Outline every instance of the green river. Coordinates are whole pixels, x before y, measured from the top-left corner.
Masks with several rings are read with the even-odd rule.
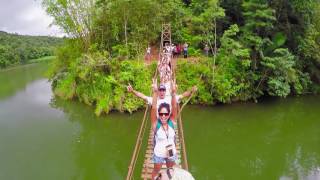
[[[91,108],[78,102],[72,102],[54,98],[49,83],[44,75],[47,69],[47,64],[33,64],[0,71],[0,180],[79,180],[121,180],[125,179],[138,131],[143,115],[143,111],[137,112],[131,115],[124,113],[114,113],[101,117],[96,117]],[[211,107],[193,106],[187,106],[183,113],[184,129],[190,170],[196,179],[202,180],[261,180],[320,180],[320,96],[302,96],[283,99],[273,98],[262,100],[257,104],[253,103],[243,103],[228,105],[220,105]],[[142,166],[140,157],[135,174],[137,180]]]

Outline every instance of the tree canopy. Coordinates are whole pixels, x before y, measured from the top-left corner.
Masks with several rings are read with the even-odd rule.
[[[114,69],[113,66],[121,66],[123,60],[138,59],[143,55],[147,44],[158,46],[160,40],[161,28],[162,23],[170,23],[172,28],[172,38],[174,43],[189,43],[189,54],[202,60],[197,61],[193,68],[195,75],[204,70],[201,81],[195,81],[200,77],[192,77],[182,71],[180,75],[188,76],[190,81],[199,83],[203,91],[191,101],[206,104],[217,102],[226,103],[241,100],[255,100],[264,95],[284,97],[290,95],[319,92],[320,76],[320,2],[316,0],[303,1],[295,0],[196,0],[79,0],[44,0],[43,4],[46,8],[48,13],[55,19],[55,23],[61,27],[72,37],[58,53],[59,59],[54,68],[52,76],[60,83],[64,81],[74,88],[73,96],[88,99],[88,97],[76,90],[83,82],[77,77],[83,77],[84,69],[100,76],[109,78],[108,82],[113,84],[121,82],[119,86],[118,99],[127,98],[127,94],[120,88],[121,83],[140,81],[140,76],[119,80],[114,71],[135,71],[131,69]],[[111,109],[118,107],[108,104],[107,98],[113,99],[111,94],[107,97],[97,98],[90,103],[95,102]],[[205,45],[209,45],[211,56],[207,59],[201,55]],[[103,64],[104,69],[100,66],[93,67],[89,70],[82,66],[89,62],[93,64]],[[186,64],[180,63],[181,68],[190,68]],[[96,82],[92,76],[86,83]],[[181,79],[182,87],[189,83]],[[71,76],[61,76],[61,71]],[[141,90],[147,88],[140,85]],[[132,68],[141,66],[132,65]]]

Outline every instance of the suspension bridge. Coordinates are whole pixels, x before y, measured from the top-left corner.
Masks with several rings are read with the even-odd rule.
[[[154,165],[152,160],[154,143],[153,142],[154,133],[152,128],[147,128],[148,117],[148,113],[150,109],[147,104],[137,138],[135,146],[129,166],[127,175],[126,180],[130,180],[134,179],[134,173],[137,168],[136,167],[139,155],[141,152],[143,141],[145,135],[147,130],[149,130],[149,134],[148,138],[146,151],[144,153],[144,158],[143,165],[140,177],[145,180],[151,179],[151,174],[153,170]],[[171,47],[172,42],[171,37],[171,28],[170,24],[163,24],[162,26],[161,39],[159,51],[158,68],[154,74],[154,78],[157,78],[158,73],[163,84],[168,81],[175,80],[175,72],[174,74],[176,68],[175,63],[171,63],[173,62],[172,50],[168,49],[168,45]],[[181,111],[185,103],[180,109],[179,105],[178,108],[177,125],[175,129],[176,135],[176,140],[177,158],[176,165],[181,168],[188,170],[188,165],[186,148],[184,138],[183,127],[181,115]],[[166,164],[162,164],[162,169],[166,168]],[[170,88],[166,90],[170,92]],[[167,67],[169,68],[164,68],[164,66]]]

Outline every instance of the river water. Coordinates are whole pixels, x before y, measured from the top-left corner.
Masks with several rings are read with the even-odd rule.
[[[66,101],[53,97],[49,83],[44,75],[47,68],[47,64],[32,64],[0,72],[0,179],[8,180],[77,179],[103,179],[118,180],[125,179],[140,123],[143,116],[142,110],[131,115],[124,113],[112,113],[106,116],[100,117],[95,116],[92,108],[77,102]],[[295,179],[320,180],[320,96],[304,96],[284,99],[272,98],[266,99],[257,104],[253,103],[243,103],[210,107],[194,106],[188,106],[184,109],[183,116],[185,136],[190,170],[196,179],[214,180],[224,179],[228,180],[241,179],[291,180]],[[137,177],[142,166],[140,162],[136,171]]]

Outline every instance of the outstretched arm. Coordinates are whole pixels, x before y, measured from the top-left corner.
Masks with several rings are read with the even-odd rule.
[[[183,98],[191,96],[191,94],[197,91],[197,86],[193,86],[190,90],[188,90],[181,94],[181,99],[183,99]]]
[[[153,79],[152,89],[153,89],[152,103],[150,115],[151,123],[153,128],[155,128],[157,120],[157,105],[158,91],[157,84],[156,80]]]
[[[133,89],[130,83],[127,87],[128,92],[130,92],[134,94],[136,96],[146,101],[147,101],[147,96],[140,92]]]
[[[172,111],[171,116],[171,120],[175,123],[176,123],[177,109],[176,93],[176,85],[175,81],[172,81],[171,88],[171,94],[172,98],[171,103],[172,108],[171,111]]]

